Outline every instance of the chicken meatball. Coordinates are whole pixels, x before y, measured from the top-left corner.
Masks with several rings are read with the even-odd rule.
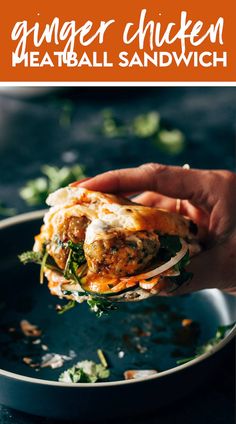
[[[69,240],[76,244],[76,243],[83,242],[85,238],[85,232],[88,225],[90,221],[85,216],[79,217],[73,217],[73,216],[64,220],[63,224],[59,228],[58,226],[58,231],[56,235],[53,239],[48,245],[47,250],[50,256],[54,259],[56,263],[61,269],[65,268],[66,263],[69,252],[69,250],[66,246],[66,242]]]
[[[103,239],[96,240],[90,244],[84,243],[84,251],[88,266],[90,271],[104,275],[110,275],[122,277],[136,274],[144,270],[153,260],[157,255],[160,245],[158,235],[154,232],[145,231],[131,232],[130,233],[119,231],[114,234],[114,233]]]

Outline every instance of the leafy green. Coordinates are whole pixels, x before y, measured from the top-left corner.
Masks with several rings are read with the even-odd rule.
[[[137,115],[132,119],[126,120],[122,120],[115,115],[112,109],[104,109],[103,114],[102,132],[107,138],[126,137],[126,138],[133,137],[137,137],[141,139],[149,139],[155,147],[162,152],[171,156],[173,156],[181,154],[185,148],[186,144],[185,135],[178,129],[166,129],[161,119],[160,114],[156,111],[149,111],[145,113]]]
[[[170,235],[161,235],[159,236],[160,244],[160,248],[165,249],[172,255],[170,256],[175,256],[177,252],[181,250],[182,245],[179,237],[178,236]]]
[[[57,305],[57,310],[58,314],[63,314],[63,313],[68,311],[68,310],[72,309],[76,306],[77,302],[74,300],[69,301],[67,304],[63,305],[65,306]]]
[[[180,240],[178,236],[160,235],[159,237],[160,243],[160,247],[159,256],[161,260],[166,261],[170,260],[171,257],[176,255],[177,252],[181,250],[182,245]],[[192,273],[185,270],[185,268],[189,262],[189,249],[184,256],[173,268],[177,271],[181,273],[176,276],[170,276],[171,282],[178,286],[172,290],[171,292],[175,291],[179,286],[188,281],[193,277]]]
[[[19,259],[23,264],[32,263],[40,264],[41,266],[42,258],[43,257],[41,252],[27,251],[25,252],[24,252],[18,256]]]
[[[175,265],[175,269],[179,271],[181,271],[189,264],[190,260],[190,254],[188,249],[187,251],[183,258]]]
[[[20,191],[20,195],[25,201],[28,205],[33,206],[44,204],[46,199],[50,193],[64,186],[66,186],[76,180],[79,180],[85,177],[84,169],[81,165],[77,165],[70,167],[65,166],[61,168],[56,167],[47,165],[45,165],[41,168],[42,176],[33,180],[29,180],[26,184]]]
[[[77,364],[63,372],[59,377],[59,382],[74,383],[94,383],[98,381],[107,379],[110,375],[110,371],[101,364],[98,364],[92,361],[86,360],[77,363]]]
[[[72,250],[73,254],[74,261],[78,263],[78,265],[81,265],[86,262],[85,256],[84,254],[83,243],[81,242],[77,243],[73,243],[70,239],[68,242],[68,247]]]
[[[178,287],[184,283],[192,279],[193,277],[193,273],[185,270],[185,267],[189,264],[190,260],[190,256],[189,251],[188,249],[186,253],[184,256],[174,267],[175,270],[180,272],[180,275],[172,277],[170,277],[172,282],[174,282]],[[173,292],[175,290],[174,288]]]
[[[185,138],[184,134],[179,130],[177,129],[170,130],[162,129],[157,135],[155,140],[155,144],[159,149],[165,153],[172,155],[176,155],[181,154],[185,147]]]
[[[33,263],[40,265],[42,270],[42,264],[44,268],[45,266],[49,269],[54,270],[58,272],[61,272],[54,260],[47,253],[45,249],[41,252],[28,251],[21,253],[23,254],[18,255],[19,260],[24,264]]]
[[[123,122],[116,117],[111,109],[106,109],[102,111],[103,116],[103,120],[102,131],[105,136],[109,138],[113,138],[121,136],[123,136],[126,134],[127,130]]]
[[[77,272],[79,267],[84,264],[86,263],[86,259],[85,259],[83,247],[83,243],[78,243],[76,244],[69,240],[66,244],[69,249],[69,253],[66,264],[64,272],[64,277],[69,280],[72,279],[78,281],[79,277]]]
[[[89,305],[91,311],[96,313],[97,316],[100,317],[105,314],[109,313],[109,311],[117,309],[117,308],[112,302],[107,299],[103,297],[92,296],[87,300],[87,304]]]
[[[214,336],[214,337],[209,340],[204,344],[200,346],[196,349],[195,355],[191,357],[181,359],[177,361],[176,360],[177,365],[180,365],[190,361],[205,353],[210,352],[213,348],[216,345],[224,338],[228,331],[229,331],[233,328],[236,323],[236,322],[233,323],[228,325],[220,326],[218,327]]]

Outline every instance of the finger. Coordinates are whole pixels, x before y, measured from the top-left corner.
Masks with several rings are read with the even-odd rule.
[[[99,175],[80,185],[86,188],[100,191],[117,193],[128,192],[138,192],[147,190],[154,191],[169,197],[174,198],[187,199],[197,204],[204,204],[204,207],[210,208],[210,202],[211,196],[207,197],[205,194],[210,190],[206,190],[207,182],[206,177],[209,171],[189,170],[178,167],[168,166],[157,164],[147,164],[136,168],[124,169],[112,171]]]
[[[191,262],[187,270],[193,273],[193,277],[191,281],[185,283],[179,288],[172,293],[172,295],[180,295],[206,289],[216,288],[222,290],[236,290],[236,285],[235,283],[236,279],[235,262],[236,258],[235,247],[235,242],[231,243],[232,244],[227,243],[227,246],[223,243],[208,250],[191,259]]]
[[[157,207],[168,210],[174,212],[176,211],[176,200],[167,197],[154,192],[147,191],[143,193],[133,198],[132,197],[132,201],[147,206],[153,207]]]

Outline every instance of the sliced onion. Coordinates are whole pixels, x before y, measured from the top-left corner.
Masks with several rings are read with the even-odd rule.
[[[185,255],[187,253],[188,247],[187,243],[182,239],[180,239],[182,246],[181,250],[167,262],[148,272],[137,275],[131,277],[133,281],[135,281],[146,280],[154,277],[166,271],[176,265]],[[121,278],[121,281],[125,279]]]
[[[154,286],[158,284],[159,283],[155,280],[154,282],[152,281],[149,282],[145,280],[143,281],[139,281],[139,286],[144,289],[147,290],[151,290]]]

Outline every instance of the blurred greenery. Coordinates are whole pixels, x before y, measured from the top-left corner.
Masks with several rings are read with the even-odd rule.
[[[157,135],[155,140],[155,144],[159,149],[165,153],[172,155],[177,155],[183,152],[183,151],[185,147],[186,139],[184,135],[181,131],[177,129],[169,130],[162,129]]]
[[[171,156],[178,155],[184,151],[186,144],[186,139],[184,134],[178,129],[166,129],[162,121],[159,113],[155,111],[151,111],[147,113],[135,116],[132,120],[125,122],[114,115],[112,109],[105,109],[102,113],[103,117],[102,128],[101,128],[103,135],[109,138],[124,137],[128,138],[131,137],[136,137],[153,141],[154,146],[159,150]]]
[[[104,109],[102,112],[103,121],[102,126],[102,134],[109,138],[113,138],[127,135],[127,129],[124,123],[114,115],[112,109]]]
[[[72,101],[68,100],[65,101],[64,100],[60,108],[59,123],[59,124],[62,128],[66,129],[70,127],[72,122],[72,117],[75,107]]]
[[[160,127],[160,117],[159,113],[155,112],[148,112],[150,113],[139,115],[134,118],[132,125],[133,125],[133,133],[138,137],[143,138],[150,137],[157,133],[159,131]]]
[[[138,114],[131,119],[123,120],[116,116],[112,108],[102,109],[102,120],[100,124],[99,131],[107,138],[126,138],[132,140],[133,143],[135,139],[143,139],[146,143],[150,143],[161,152],[171,156],[179,155],[183,152],[186,146],[186,139],[184,134],[178,129],[167,129],[159,113],[152,110],[146,113]],[[77,165],[60,167],[49,165],[43,165],[41,169],[41,175],[34,179],[30,179],[19,191],[20,197],[25,201],[27,205],[32,207],[39,206],[43,206],[49,194],[59,188],[86,177],[83,165]],[[73,101],[67,99],[60,102],[56,102],[59,114],[59,126],[65,129],[71,127],[75,106]],[[0,217],[5,217],[14,215],[16,210],[0,203]]]
[[[53,166],[45,165],[40,169],[43,175],[33,180],[29,180],[19,193],[22,199],[30,206],[35,206],[44,204],[48,195],[59,188],[66,186],[74,181],[79,180],[85,178],[84,167],[81,165],[75,165],[71,167],[65,167],[60,168]]]

